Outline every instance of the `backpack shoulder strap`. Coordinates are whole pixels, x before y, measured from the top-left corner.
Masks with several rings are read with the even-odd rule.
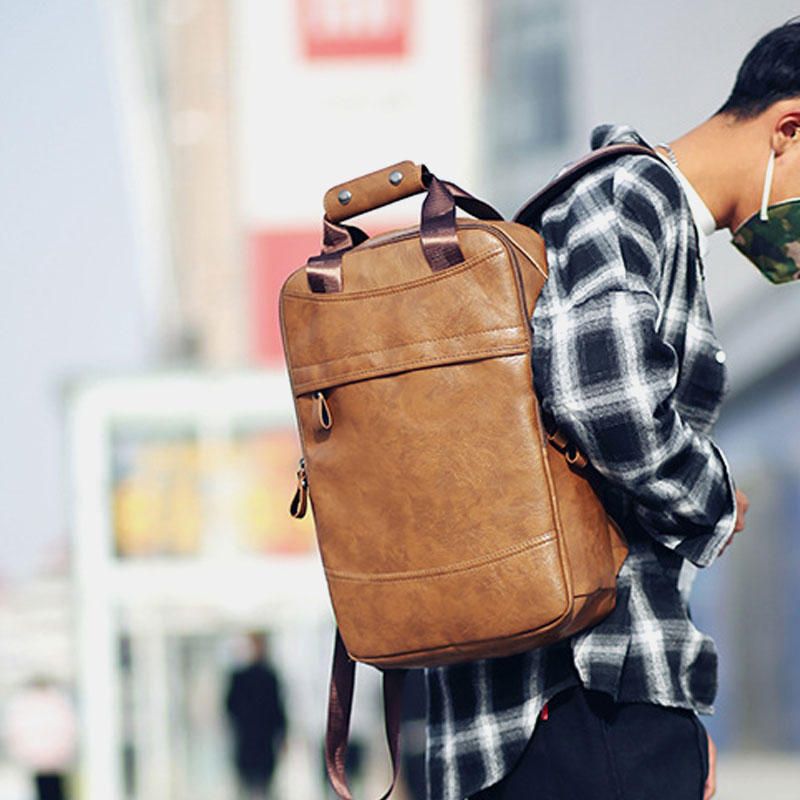
[[[325,760],[329,781],[340,800],[353,800],[348,784],[345,767],[352,705],[356,663],[349,656],[337,626],[334,648],[334,658],[332,668],[325,745]],[[399,745],[402,711],[403,686],[407,672],[406,668],[383,669],[383,695],[385,732],[392,764],[392,783],[379,800],[386,800],[391,794],[397,781],[400,766]]]
[[[538,221],[542,213],[559,194],[563,192],[577,180],[599,162],[605,161],[622,154],[643,154],[662,159],[652,147],[631,143],[620,143],[602,147],[592,151],[575,163],[532,196],[513,216],[512,221],[531,226]]]

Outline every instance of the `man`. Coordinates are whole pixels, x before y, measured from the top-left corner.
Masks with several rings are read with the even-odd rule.
[[[75,765],[78,746],[78,721],[74,703],[71,694],[55,680],[43,674],[35,675],[12,697],[5,711],[3,736],[7,750],[13,761],[28,770],[35,785],[35,794],[27,795],[40,800],[63,800],[69,796],[69,775]]]
[[[686,560],[701,568],[713,563],[742,529],[749,500],[734,484],[725,456],[709,435],[728,387],[724,353],[715,334],[705,292],[702,258],[710,232],[725,227],[735,234],[734,243],[770,281],[783,283],[800,277],[800,202],[781,202],[800,195],[800,22],[798,18],[764,36],[744,59],[728,101],[715,114],[653,155],[622,155],[598,165],[562,193],[541,216],[540,229],[548,250],[549,275],[532,316],[534,381],[541,408],[587,458],[598,477],[604,506],[623,528],[631,550],[619,573],[617,605],[604,621],[566,640],[522,654],[425,670],[429,701],[426,764],[430,800],[492,799],[602,800],[606,798],[709,799],[715,792],[715,748],[697,714],[711,714],[717,689],[717,654],[713,640],[694,627],[679,580]],[[592,148],[619,142],[647,144],[632,127],[605,125],[592,131]]]
[[[251,632],[248,638],[252,653],[251,662],[231,674],[225,697],[225,705],[235,738],[235,764],[239,785],[239,794],[242,800],[266,800],[278,759],[286,737],[287,719],[280,683],[276,672],[267,659],[267,638],[262,632]]]

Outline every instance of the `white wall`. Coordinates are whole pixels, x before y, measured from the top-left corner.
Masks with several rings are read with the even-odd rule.
[[[302,57],[295,15],[297,6],[294,0],[236,0],[233,4],[233,71],[237,111],[236,130],[244,222],[252,228],[310,223],[319,224],[322,214],[322,195],[331,186],[406,159],[428,164],[438,175],[457,176],[468,185],[476,172],[480,67],[480,17],[478,0],[415,0],[407,55],[399,59],[357,58],[309,61]],[[374,219],[412,213],[416,219],[421,201],[419,195],[369,215]]]

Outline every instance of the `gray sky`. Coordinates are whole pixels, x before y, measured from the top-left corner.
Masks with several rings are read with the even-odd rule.
[[[51,0],[47,3],[7,0],[0,1],[0,273],[3,282],[0,297],[0,361],[5,369],[0,404],[0,575],[21,577],[50,560],[65,535],[64,477],[60,393],[61,380],[87,370],[91,372],[142,365],[144,359],[142,314],[117,141],[108,70],[95,3],[90,0]]]

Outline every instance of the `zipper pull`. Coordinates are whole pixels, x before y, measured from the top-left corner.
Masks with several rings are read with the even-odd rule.
[[[543,720],[547,720],[549,715],[548,707],[548,703],[545,703],[540,712],[540,719]]]
[[[558,449],[563,450],[567,446],[568,442],[567,438],[560,429],[556,428],[555,429],[547,432],[547,437],[549,441],[553,442]]]
[[[566,453],[566,459],[570,464],[575,465],[580,469],[584,468],[588,464],[588,460],[586,457],[573,443],[569,443]]]
[[[333,421],[331,412],[323,391],[317,389],[314,394],[317,422],[322,429],[328,430],[332,427]]]
[[[297,486],[296,491],[290,505],[289,512],[292,517],[297,518],[301,518],[305,515],[307,507],[308,489],[308,484],[304,458],[302,456],[299,461],[299,468],[296,473],[297,477]]]
[[[576,465],[579,469],[585,467],[589,460],[585,456],[572,442],[571,443],[560,429],[556,428],[547,432],[547,439],[551,442],[560,450],[565,453],[566,460],[572,465]]]

